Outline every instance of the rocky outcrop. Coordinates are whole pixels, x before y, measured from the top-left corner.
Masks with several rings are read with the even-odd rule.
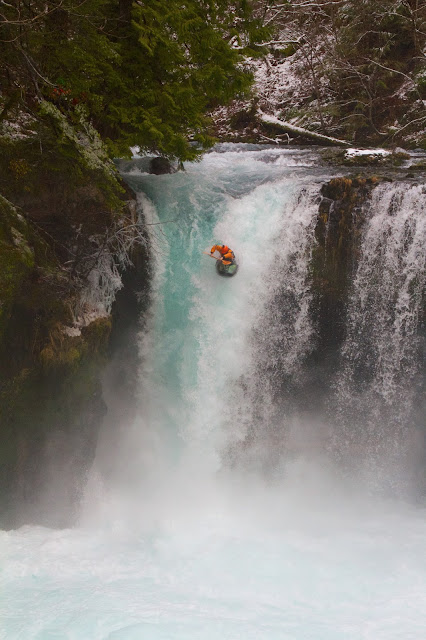
[[[333,179],[322,186],[318,218],[315,231],[316,243],[312,254],[311,271],[314,295],[315,316],[317,321],[320,351],[334,351],[335,347],[341,343],[346,322],[345,312],[347,305],[349,283],[356,267],[357,259],[360,248],[361,233],[365,217],[364,203],[368,200],[372,189],[378,178],[340,177]]]
[[[43,117],[33,124],[33,131],[13,138],[0,135],[3,153],[0,158],[0,265],[2,275],[0,282],[0,431],[3,444],[0,453],[0,527],[13,527],[28,522],[59,526],[69,525],[95,451],[98,430],[106,410],[102,394],[102,378],[107,361],[112,356],[111,337],[120,306],[110,309],[115,290],[119,287],[120,273],[131,267],[130,254],[134,254],[142,265],[146,260],[133,194],[121,181],[99,139],[85,122],[71,128],[54,105],[47,105]],[[106,304],[92,304],[87,293],[95,281],[97,287],[105,277],[112,277]],[[146,286],[147,272],[142,270],[144,282],[138,282],[139,292]]]
[[[73,283],[50,245],[15,208],[2,202],[8,213],[2,219],[0,249],[0,262],[3,274],[0,298],[0,426],[3,445],[0,454],[0,522],[3,527],[13,527],[28,521],[57,526],[69,525],[88,471],[94,457],[98,431],[106,411],[102,390],[102,379],[107,362],[121,346],[110,339],[118,333],[112,326],[123,326],[122,316],[131,317],[136,326],[138,311],[135,287],[129,281],[126,297],[120,296],[109,315],[91,316],[79,327],[72,324],[75,320],[72,310],[78,300],[80,281]],[[139,263],[138,294],[147,286],[146,256],[140,249],[137,253]],[[135,379],[134,371],[128,373],[127,380]],[[129,296],[134,298],[134,305],[129,307]]]
[[[61,484],[61,510],[52,510],[58,514],[69,513],[72,505],[71,487],[77,487],[94,452],[97,424],[104,410],[101,397],[100,376],[111,328],[110,317],[98,318],[73,335],[68,335],[64,329],[72,323],[70,309],[76,289],[68,289],[68,279],[51,248],[17,210],[2,200],[2,237],[0,245],[0,261],[2,269],[0,351],[0,421],[3,446],[0,453],[0,475],[2,524],[12,526],[29,520],[47,523],[41,512],[28,513],[26,507],[30,505],[36,510],[43,487],[52,480],[53,466],[60,471],[56,479],[56,489]],[[53,524],[63,524],[61,515]]]
[[[79,488],[83,486],[85,474],[94,456],[98,428],[105,411],[100,381],[111,325],[110,318],[101,318],[83,329],[80,336],[68,337],[59,332],[41,352],[28,359],[28,365],[3,384],[1,396],[1,421],[2,437],[7,444],[1,451],[2,526],[17,526],[25,522],[35,522],[58,527],[71,522]],[[27,350],[15,342],[14,349],[23,355]]]
[[[149,171],[151,174],[158,175],[174,173],[176,170],[168,158],[162,156],[158,156],[151,159],[149,167]]]

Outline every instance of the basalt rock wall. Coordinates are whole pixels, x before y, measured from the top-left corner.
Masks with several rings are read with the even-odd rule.
[[[127,385],[126,394],[130,397],[135,376],[131,367],[136,368],[135,333],[141,306],[140,296],[147,287],[147,254],[140,247],[133,252],[134,265],[128,266],[122,275],[125,287],[123,293],[119,292],[110,314],[90,319],[80,327],[74,327],[73,309],[79,294],[77,285],[63,268],[54,250],[32,224],[13,206],[2,201],[3,209],[0,260],[3,275],[0,296],[0,423],[2,441],[0,470],[1,504],[0,514],[2,527],[15,526],[29,521],[56,526],[68,525],[73,522],[74,511],[95,453],[98,431],[106,412],[102,389],[104,372],[110,359],[116,358],[132,344],[133,358],[121,380],[121,384]],[[123,335],[130,341],[124,345]]]
[[[27,522],[66,527],[73,522],[75,508],[95,453],[98,431],[106,411],[102,388],[104,372],[108,363],[122,347],[116,337],[121,316],[128,316],[127,323],[137,325],[138,301],[147,287],[147,255],[137,218],[136,203],[132,192],[123,184],[97,138],[74,131],[61,131],[61,114],[53,113],[34,126],[34,131],[13,139],[0,135],[3,153],[0,160],[0,431],[2,442],[0,453],[0,527],[15,527]],[[104,254],[126,282],[126,292],[109,308],[99,309],[82,302],[82,293],[89,285],[90,274]],[[132,248],[133,228],[138,235]]]
[[[321,189],[321,199],[315,233],[316,244],[313,251],[311,265],[312,284],[314,293],[314,307],[319,339],[322,350],[333,349],[342,341],[346,318],[345,312],[351,279],[355,271],[361,243],[361,235],[365,218],[365,206],[370,196],[372,189],[377,182],[377,178],[349,177],[338,177],[323,185]]]
[[[339,365],[340,350],[344,340],[348,322],[347,313],[352,281],[357,268],[366,216],[372,191],[382,178],[367,176],[344,176],[333,178],[321,187],[315,231],[315,241],[312,249],[310,263],[310,285],[312,293],[312,300],[310,313],[315,331],[312,349],[304,366],[306,374],[303,387],[299,392],[305,404],[312,403],[313,410],[329,395],[330,385],[334,384],[336,369]]]

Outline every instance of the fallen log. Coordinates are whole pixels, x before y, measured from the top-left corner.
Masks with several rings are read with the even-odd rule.
[[[289,134],[292,134],[296,136],[303,136],[322,143],[331,144],[338,146],[349,147],[350,143],[344,140],[343,140],[328,136],[315,132],[310,131],[301,127],[296,126],[281,120],[274,116],[266,114],[261,111],[258,111],[258,118],[265,123],[278,126]]]

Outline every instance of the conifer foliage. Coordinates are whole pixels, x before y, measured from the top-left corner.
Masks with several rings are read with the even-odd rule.
[[[5,1],[0,4],[0,63],[2,70],[0,85],[0,120],[5,119],[18,105],[36,114],[41,100],[51,101],[72,121],[76,107],[86,112],[88,118],[106,141],[112,154],[125,154],[131,144],[181,160],[192,159],[198,154],[197,145],[206,148],[212,141],[207,134],[206,110],[247,92],[252,78],[241,64],[242,55],[262,33],[256,34],[256,24],[251,17],[251,4],[246,0],[146,0],[17,0]]]

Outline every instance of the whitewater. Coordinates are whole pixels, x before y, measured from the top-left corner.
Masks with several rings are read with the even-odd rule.
[[[350,316],[338,370],[325,404],[294,395],[283,387],[302,389],[316,338],[310,270],[321,185],[333,176],[312,150],[220,144],[197,163],[186,163],[185,171],[159,177],[147,174],[145,158],[121,163],[121,173],[136,193],[149,234],[152,265],[149,308],[141,322],[138,348],[141,359],[135,410],[119,416],[113,394],[104,393],[111,417],[100,434],[96,458],[88,478],[75,528],[58,530],[28,525],[13,531],[0,531],[0,638],[30,640],[347,640],[420,640],[426,637],[426,507],[414,480],[419,472],[410,437],[421,372],[421,341],[416,331],[424,290],[426,232],[423,187],[416,184],[378,186],[368,213],[364,244],[349,303]],[[218,242],[231,246],[241,267],[233,279],[217,276],[214,261],[202,253]],[[381,365],[360,385],[354,370],[372,356]],[[357,438],[361,420],[369,439]],[[341,465],[349,447],[352,465]],[[396,311],[386,316],[390,299]]]

